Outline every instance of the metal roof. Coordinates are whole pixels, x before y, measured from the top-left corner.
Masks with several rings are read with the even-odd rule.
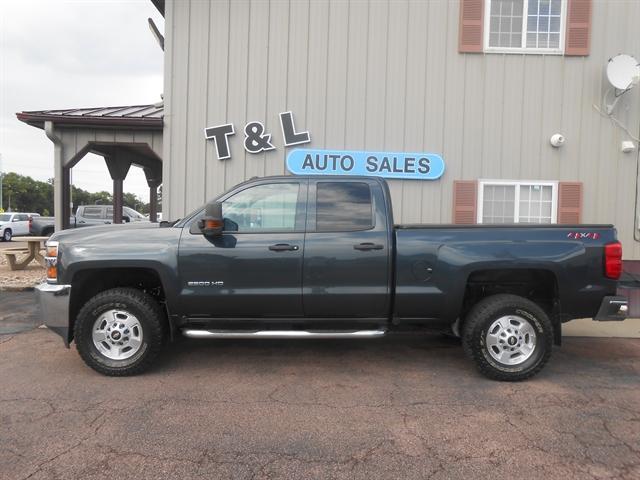
[[[44,121],[51,121],[57,124],[66,126],[119,127],[142,127],[154,129],[162,129],[163,123],[163,103],[158,104],[126,106],[65,109],[34,111],[25,111],[16,113],[18,120],[38,128],[44,128]]]

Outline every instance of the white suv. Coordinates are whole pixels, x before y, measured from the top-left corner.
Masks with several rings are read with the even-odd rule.
[[[39,216],[38,214],[26,213],[20,213],[13,212],[9,213],[4,213],[0,214],[0,241],[11,241],[13,236],[25,235],[29,235],[29,219],[33,216]]]

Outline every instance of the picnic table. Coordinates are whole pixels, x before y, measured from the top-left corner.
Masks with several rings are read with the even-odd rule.
[[[2,251],[7,260],[9,266],[11,270],[23,270],[34,260],[44,267],[46,268],[45,258],[40,252],[43,247],[42,243],[46,241],[49,237],[41,236],[30,236],[28,237],[14,237],[12,241],[27,243],[27,248],[23,247],[16,247],[4,249]],[[18,259],[18,256],[23,257]]]

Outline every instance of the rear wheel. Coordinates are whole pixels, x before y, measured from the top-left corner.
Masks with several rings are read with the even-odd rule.
[[[553,340],[553,328],[548,316],[537,304],[525,298],[508,294],[502,294],[485,298],[474,306],[467,316],[463,326],[463,345],[466,352],[475,362],[481,373],[492,379],[507,381],[517,381],[526,379],[538,373],[550,358]]]
[[[100,293],[89,300],[79,312],[74,328],[74,336],[78,352],[87,365],[100,373],[111,376],[122,376],[140,374],[151,365],[161,348],[164,334],[164,315],[158,303],[149,295],[139,290],[128,288],[116,288]]]

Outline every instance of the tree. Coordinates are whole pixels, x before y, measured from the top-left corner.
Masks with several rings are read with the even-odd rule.
[[[54,213],[54,194],[53,179],[43,182],[14,172],[4,173],[2,195],[3,205],[6,211],[17,211],[37,213],[47,216]],[[112,194],[106,191],[96,192],[88,192],[72,185],[72,199],[74,206],[100,204],[109,205],[113,203]],[[141,212],[145,213],[149,211],[149,205],[132,193],[124,193],[124,204]]]

